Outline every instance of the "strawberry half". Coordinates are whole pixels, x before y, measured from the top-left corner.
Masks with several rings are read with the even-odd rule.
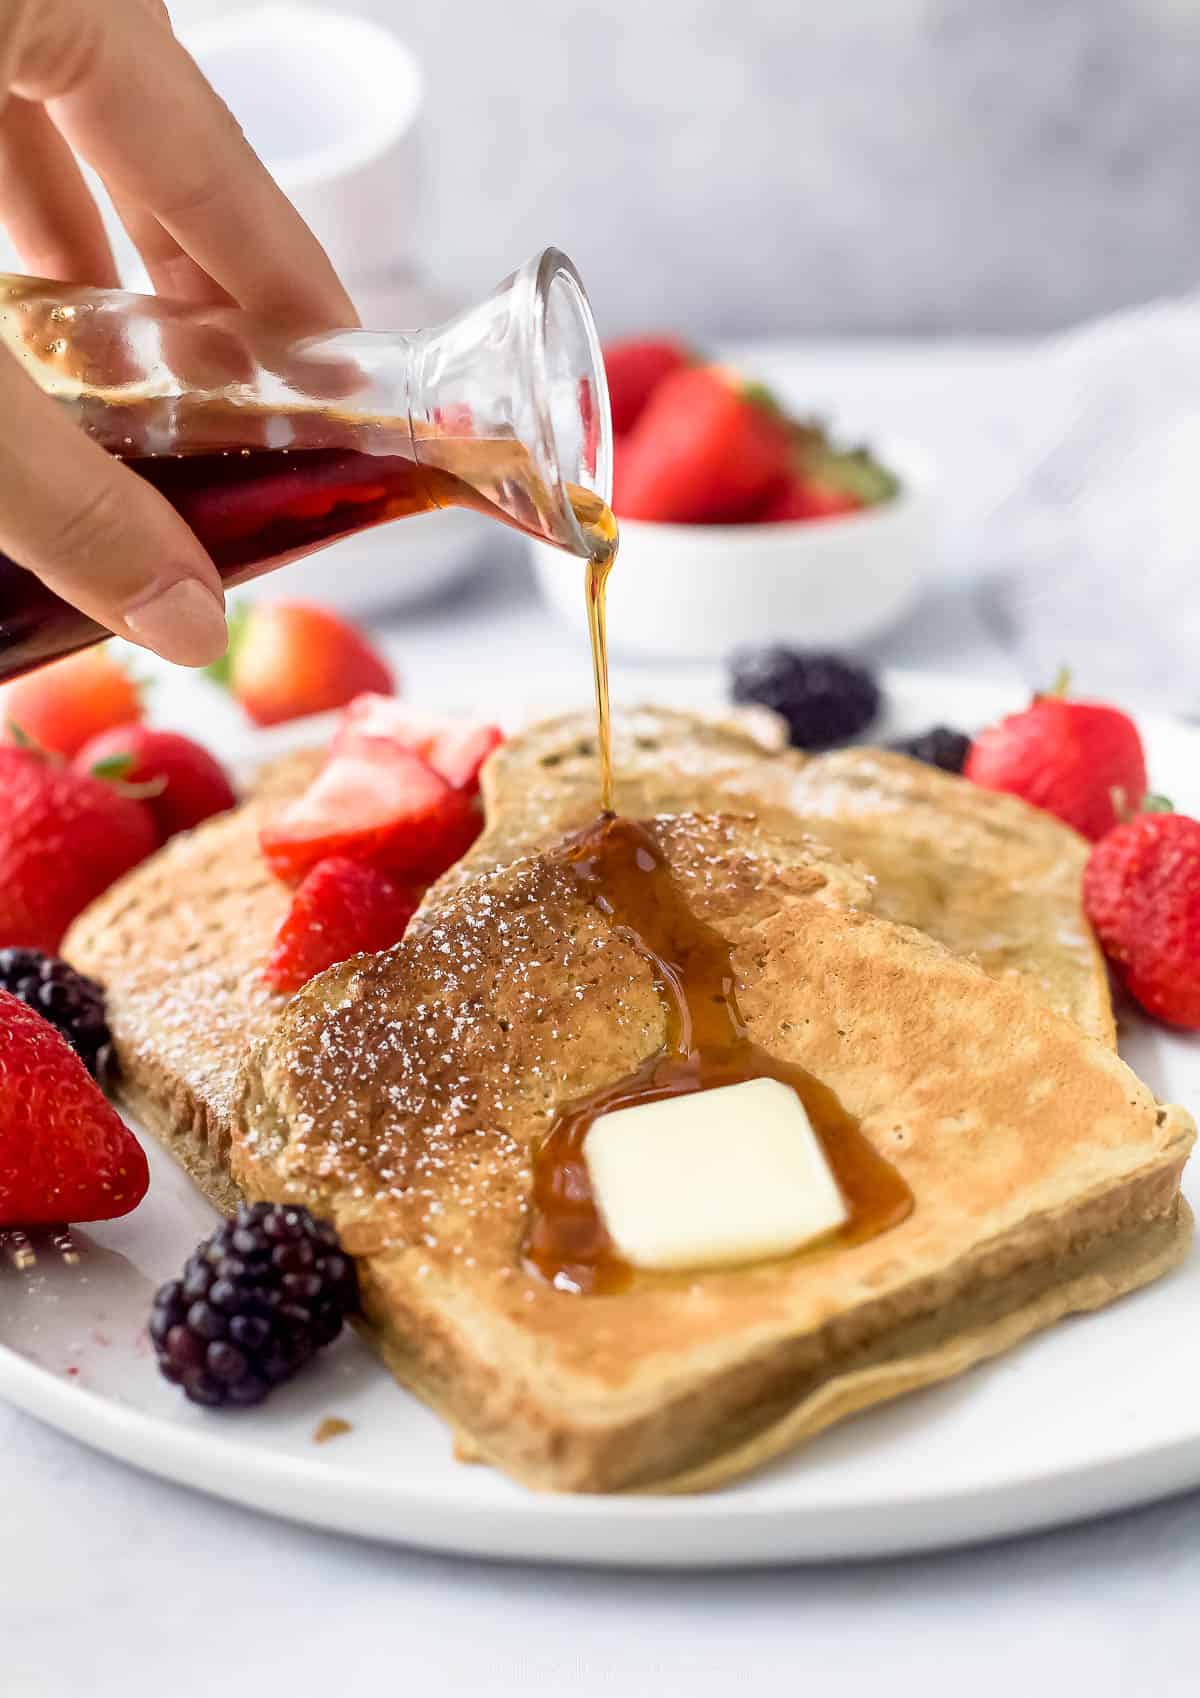
[[[664,522],[723,523],[744,519],[790,471],[792,447],[788,423],[770,403],[720,367],[700,366],[679,370],[657,385],[634,429],[622,440],[617,512],[623,517]]]
[[[420,757],[379,738],[364,740],[333,755],[309,788],[261,832],[260,844],[272,872],[286,883],[296,883],[319,862],[336,855],[367,864],[411,883],[431,882],[463,854],[480,831],[481,817],[473,798],[455,788]]]
[[[77,1054],[55,1028],[15,996],[0,992],[0,1227],[50,1225],[113,1219],[129,1213],[144,1197],[149,1181],[146,1158],[135,1138],[106,1100]]]
[[[333,756],[359,747],[377,738],[418,755],[455,788],[474,793],[478,788],[479,772],[487,756],[504,741],[499,726],[458,718],[430,715],[385,695],[367,694],[359,697],[347,707],[330,749]]]
[[[400,886],[378,870],[339,856],[318,863],[300,885],[278,933],[264,975],[269,986],[279,992],[295,992],[317,974],[357,953],[377,953],[400,941],[419,902],[418,893]]]

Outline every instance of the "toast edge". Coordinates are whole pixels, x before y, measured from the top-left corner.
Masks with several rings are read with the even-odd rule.
[[[776,1460],[839,1421],[926,1386],[956,1377],[1070,1315],[1096,1310],[1168,1273],[1185,1259],[1192,1240],[1194,1217],[1178,1186],[1196,1135],[1188,1112],[1169,1104],[1162,1110],[1169,1141],[1157,1162],[1077,1206],[1062,1224],[1071,1232],[1071,1248],[1021,1262],[998,1279],[981,1268],[978,1279],[956,1299],[879,1333],[874,1340],[838,1363],[834,1353],[823,1370],[789,1373],[785,1356],[795,1340],[781,1339],[757,1363],[740,1356],[702,1384],[690,1386],[672,1402],[603,1427],[555,1425],[519,1387],[509,1386],[502,1421],[483,1432],[478,1417],[481,1406],[497,1407],[474,1364],[446,1329],[431,1354],[443,1371],[431,1372],[409,1336],[428,1336],[428,1317],[371,1314],[372,1256],[360,1262],[369,1315],[357,1328],[396,1379],[447,1423],[460,1459],[488,1463],[532,1490],[575,1493],[689,1494],[717,1489]],[[216,1210],[231,1215],[245,1195],[228,1170],[228,1150],[211,1146],[194,1111],[185,1127],[160,1097],[125,1083],[120,1092],[123,1103],[182,1166]],[[1106,1231],[1102,1222],[1123,1211],[1143,1211],[1125,1227]],[[746,1399],[747,1376],[773,1388],[766,1398]],[[733,1442],[714,1450],[712,1434]],[[724,1408],[729,1419],[713,1419],[714,1405]],[[975,1258],[997,1252],[984,1245]]]

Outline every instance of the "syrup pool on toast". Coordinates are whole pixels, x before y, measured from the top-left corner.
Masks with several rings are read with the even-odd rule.
[[[650,964],[667,1016],[666,1042],[633,1073],[562,1109],[538,1153],[534,1168],[533,1224],[525,1249],[526,1262],[561,1290],[584,1293],[616,1292],[629,1284],[634,1272],[617,1254],[596,1203],[582,1146],[590,1128],[606,1112],[758,1079],[775,1079],[797,1092],[849,1209],[834,1243],[855,1244],[897,1225],[912,1211],[913,1197],[901,1175],[877,1151],[828,1089],[804,1070],[776,1059],[751,1040],[738,1005],[731,949],[717,931],[691,914],[649,829],[636,822],[604,815],[559,850],[587,901],[595,905]]]

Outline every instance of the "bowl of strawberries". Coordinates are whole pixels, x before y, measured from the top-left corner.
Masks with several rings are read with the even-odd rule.
[[[605,346],[614,428],[614,510],[620,522],[620,559],[609,587],[609,626],[613,650],[664,657],[710,659],[768,637],[813,646],[855,645],[898,621],[914,605],[934,557],[934,510],[929,476],[913,454],[840,445],[822,422],[794,417],[762,386],[729,367],[703,362],[676,339],[642,338]],[[576,579],[546,545],[534,544],[535,570],[543,596],[567,622],[582,628],[587,617]]]

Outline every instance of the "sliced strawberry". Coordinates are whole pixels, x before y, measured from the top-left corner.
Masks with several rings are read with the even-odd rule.
[[[458,726],[448,721],[439,733],[425,746],[425,758],[454,788],[470,793],[478,791],[480,770],[487,756],[504,741],[502,734],[496,725],[464,723]]]
[[[8,992],[0,991],[0,1227],[62,1224],[113,1219],[128,1213],[141,1201],[150,1183],[146,1158],[135,1138],[107,1101],[70,1044],[49,1022]]]
[[[295,992],[321,971],[359,953],[377,953],[400,941],[419,902],[419,892],[399,885],[378,870],[341,856],[319,862],[300,884],[277,936],[263,977],[276,992]]]
[[[805,521],[835,517],[861,511],[864,504],[850,491],[836,488],[813,477],[794,473],[769,494],[762,506],[754,513],[755,521],[762,523]]]
[[[423,754],[424,748],[436,735],[445,719],[389,695],[367,692],[355,697],[344,709],[330,749],[331,756],[351,747],[361,738],[378,738],[404,749]]]
[[[619,435],[630,431],[638,420],[651,396],[664,379],[693,362],[691,352],[676,339],[665,337],[641,337],[608,342],[603,349],[614,432]]]
[[[359,748],[364,740],[379,739],[416,753],[455,788],[473,792],[478,788],[479,772],[487,756],[504,741],[498,725],[429,714],[387,696],[368,694],[355,699],[346,710],[331,747],[331,755]]]
[[[688,367],[666,378],[655,390],[628,439],[623,443],[618,514],[627,518],[684,523],[731,522],[746,518],[769,491],[788,475],[792,450],[790,432],[785,419],[756,393],[748,393],[735,377],[718,367]]]
[[[303,795],[288,805],[261,834],[261,846],[272,871],[286,883],[297,883],[320,860],[342,855],[415,883],[435,879],[463,854],[480,830],[481,820],[475,800],[455,788],[418,756],[376,737],[335,754]]]

